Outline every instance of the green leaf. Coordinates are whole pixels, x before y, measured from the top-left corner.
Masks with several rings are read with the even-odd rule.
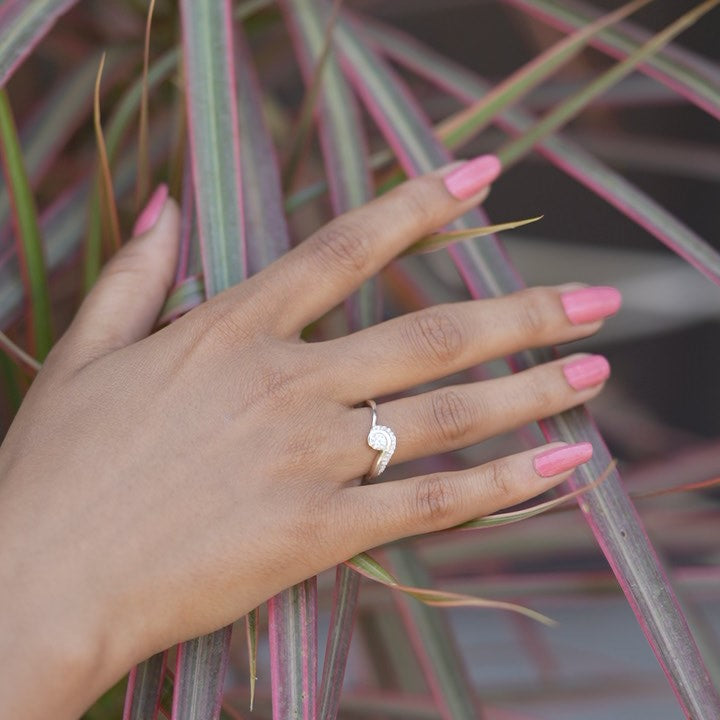
[[[635,12],[653,0],[634,0],[619,9],[605,15],[564,38],[511,75],[475,103],[444,121],[438,127],[438,134],[448,148],[455,148],[465,143],[487,126],[495,116],[539,86],[561,67],[576,57],[599,32]]]
[[[42,361],[47,355],[52,345],[52,327],[49,288],[42,242],[34,197],[30,186],[21,151],[17,132],[8,96],[4,89],[0,89],[0,150],[8,191],[10,198],[17,240],[18,257],[20,258],[24,284],[29,303],[30,323],[30,352]]]
[[[629,74],[642,62],[653,55],[678,35],[698,21],[701,17],[719,4],[720,0],[707,0],[680,17],[633,52],[625,59],[615,65],[592,82],[586,85],[546,115],[527,133],[503,146],[497,153],[505,167],[516,162],[530,152],[536,143],[564,125],[577,115],[597,97]]]
[[[495,234],[502,231],[514,229],[539,221],[543,216],[536,217],[522,220],[452,231],[437,232],[427,236],[416,242],[403,252],[401,256],[433,252],[446,248],[456,242]]]
[[[202,250],[206,294],[210,297],[244,279],[247,273],[239,149],[237,98],[232,62],[227,62],[234,57],[233,29],[228,20],[232,14],[229,0],[218,2],[195,2],[191,0],[181,0],[189,137],[193,169],[198,227]]]
[[[349,567],[365,577],[393,589],[404,593],[426,604],[437,607],[478,607],[508,610],[519,613],[547,625],[554,625],[555,621],[540,613],[516,604],[480,598],[472,596],[438,590],[410,586],[399,583],[392,575],[367,553],[361,553],[345,562]]]

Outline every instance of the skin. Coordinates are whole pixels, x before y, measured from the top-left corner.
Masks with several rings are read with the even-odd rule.
[[[150,334],[172,281],[178,250],[178,209],[170,199],[152,229],[131,241],[113,258],[35,380],[0,450],[0,586],[6,589],[0,621],[0,648],[6,661],[0,677],[0,717],[75,718],[133,665],[161,649],[229,624],[282,589],[365,550],[402,537],[444,529],[532,497],[564,480],[570,472],[542,479],[531,461],[546,446],[462,471],[359,486],[375,455],[365,442],[371,410],[356,405],[528,347],[561,343],[597,332],[601,322],[573,326],[565,316],[559,295],[568,287],[535,288],[508,297],[429,308],[340,339],[307,344],[298,338],[302,328],[328,311],[414,241],[459,216],[484,198],[486,191],[460,202],[445,189],[442,170],[404,184],[364,207],[336,219],[258,275],[210,300],[169,326]],[[378,404],[379,422],[392,426],[399,438],[394,463],[463,446],[592,399],[602,387],[573,391],[556,361],[510,377],[443,389]]]

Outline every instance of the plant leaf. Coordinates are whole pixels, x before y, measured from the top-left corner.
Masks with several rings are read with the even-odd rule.
[[[476,607],[500,609],[508,610],[519,613],[547,625],[556,624],[553,620],[533,610],[511,603],[480,598],[462,594],[405,585],[398,582],[393,575],[384,568],[367,553],[360,553],[345,562],[351,569],[369,579],[406,594],[428,605],[436,607]]]
[[[0,10],[0,86],[4,86],[14,71],[54,25],[59,16],[67,12],[78,0],[4,0]]]
[[[196,3],[191,0],[181,0],[189,137],[194,178],[197,219],[202,251],[206,293],[210,297],[240,281],[247,274],[241,181],[236,85],[233,59],[234,50],[231,2]]]
[[[502,231],[514,229],[539,221],[543,216],[536,217],[522,220],[445,232],[440,231],[424,237],[412,245],[400,255],[403,256],[421,253],[435,252],[459,241],[492,235]]]
[[[604,483],[582,496],[580,506],[621,585],[686,714],[704,720],[720,714],[720,699],[709,681],[708,674],[675,596],[618,474],[615,470]],[[448,155],[435,138],[428,122],[407,89],[365,42],[363,26],[343,19],[338,25],[338,42],[347,72],[407,173],[413,175],[448,162]],[[495,240],[488,238],[481,244],[462,243],[448,250],[471,293],[475,297],[505,294],[521,288],[523,283]],[[585,411],[577,409],[541,422],[540,426],[548,440],[591,441],[594,447],[594,459],[574,473],[570,488],[575,489],[589,484],[612,461],[602,439]],[[533,351],[514,357],[512,366],[521,369],[549,360],[547,352]],[[481,213],[472,211],[454,225],[460,227],[485,221]]]
[[[586,186],[644,228],[714,282],[720,285],[720,256],[709,244],[643,192],[574,143],[560,135],[553,135],[540,142],[536,149],[562,170]],[[389,56],[434,82],[462,101],[470,103],[484,95],[490,86],[465,68],[456,65],[413,39],[363,18],[363,27]],[[494,120],[497,124],[514,134],[526,133],[532,126],[535,120],[518,108],[506,111]]]
[[[268,601],[273,718],[279,720],[290,718],[312,720],[316,719],[317,655],[317,580],[313,577],[280,593]]]
[[[538,122],[524,135],[506,144],[497,153],[505,167],[516,162],[531,150],[537,142],[561,127],[578,114],[593,100],[634,70],[643,61],[654,54],[675,37],[698,21],[702,16],[717,6],[720,0],[707,0],[686,13],[651,38],[624,59],[602,74],[598,78],[584,86],[569,98],[558,105]]]
[[[473,104],[444,121],[438,127],[438,132],[448,148],[455,148],[463,144],[476,135],[490,123],[493,117],[528,94],[532,90],[540,85],[558,69],[576,57],[587,45],[592,38],[604,29],[635,12],[653,0],[634,0],[586,25],[556,43],[510,76]]]
[[[108,227],[114,250],[117,251],[121,246],[122,240],[110,166],[104,137],[101,123],[100,106],[100,87],[105,58],[103,53],[99,65],[96,80],[94,98],[94,125],[99,158],[100,191],[108,223]]]
[[[356,101],[341,70],[336,54],[332,50],[331,35],[334,29],[336,3],[329,18],[322,4],[303,0],[284,0],[281,4],[307,88],[308,106],[315,106],[320,142],[333,212],[338,215],[367,202],[373,195],[371,176],[368,166],[365,138]],[[353,630],[359,590],[359,578],[344,566],[339,566],[336,572],[336,582],[318,702],[318,715],[323,720],[334,720],[338,715],[342,687]],[[354,330],[378,322],[381,315],[381,306],[375,279],[363,285],[345,304],[349,327]]]
[[[16,128],[9,100],[5,90],[0,88],[0,153],[15,226],[17,254],[20,261],[24,286],[29,304],[30,323],[29,328],[29,341],[30,353],[43,361],[52,346],[52,322],[49,289],[42,242],[34,198],[25,168]]]
[[[716,118],[720,120],[720,74],[714,66],[710,69],[708,64],[685,49],[668,46],[638,65],[638,70],[654,78],[681,95]],[[594,21],[597,12],[585,3],[571,2],[558,3],[554,0],[506,0],[504,1],[564,30],[573,30]],[[634,52],[651,36],[648,32],[625,22],[620,25],[606,29],[591,39],[590,44],[621,60]]]
[[[123,716],[123,720],[156,720],[159,712],[167,660],[167,650],[153,656],[131,670],[128,679]]]
[[[232,626],[228,626],[208,635],[185,642],[178,646],[173,693],[173,699],[171,720],[202,720],[219,717],[221,706],[225,673],[227,666]]]
[[[258,638],[259,629],[258,624],[258,619],[259,609],[256,608],[246,615],[246,637],[248,652],[249,675],[250,693],[250,711],[252,711],[254,706],[255,693],[255,689],[257,678],[257,660]]]
[[[152,21],[155,5],[155,0],[150,0],[147,17],[144,41],[142,83],[138,138],[138,156],[136,198],[136,212],[140,211],[149,194],[150,188],[150,164],[148,143],[149,125],[149,94],[148,77]]]

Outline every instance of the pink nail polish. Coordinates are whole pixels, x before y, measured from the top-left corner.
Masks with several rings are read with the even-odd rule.
[[[565,292],[560,296],[566,314],[571,323],[577,325],[596,321],[616,313],[620,307],[622,302],[621,294],[616,288],[607,286],[597,286]]]
[[[600,355],[589,355],[571,361],[563,365],[562,370],[569,385],[576,390],[581,390],[595,386],[607,379],[610,374],[610,366],[606,358]]]
[[[168,187],[164,184],[160,184],[156,189],[138,218],[133,229],[133,236],[138,236],[150,230],[156,223],[165,205],[168,195]]]
[[[495,155],[483,155],[466,162],[445,176],[444,181],[447,189],[457,200],[466,200],[479,192],[498,177],[502,168],[500,161]]]
[[[548,478],[560,474],[588,461],[593,455],[592,443],[582,442],[549,449],[535,456],[533,463],[535,470],[541,477]]]

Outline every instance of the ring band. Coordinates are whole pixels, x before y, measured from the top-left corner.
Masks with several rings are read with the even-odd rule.
[[[397,441],[396,436],[392,429],[387,426],[377,424],[377,406],[374,400],[369,399],[364,403],[372,409],[372,421],[371,428],[368,434],[367,441],[369,447],[377,451],[377,453],[370,470],[364,477],[365,481],[373,479],[379,476],[386,468],[395,450]]]

